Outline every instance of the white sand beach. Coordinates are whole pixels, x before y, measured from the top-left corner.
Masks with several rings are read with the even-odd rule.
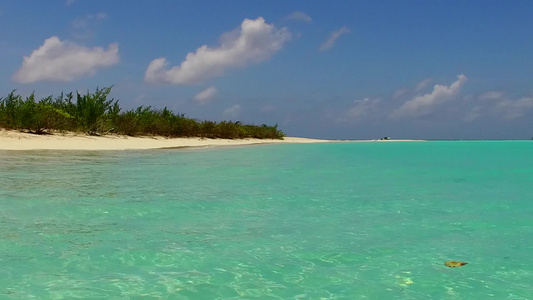
[[[175,138],[153,137],[137,137],[110,135],[100,136],[93,136],[81,134],[69,133],[60,133],[41,135],[8,130],[0,130],[0,150],[125,150],[193,147],[222,146],[231,146],[261,144],[288,143],[315,143],[334,142],[330,140],[326,140],[292,137],[287,137],[282,140],[242,139],[218,139],[196,138]]]
[[[174,148],[193,147],[207,147],[232,146],[262,144],[303,143],[322,143],[345,142],[414,142],[423,140],[392,139],[388,140],[334,140],[318,139],[295,137],[286,137],[282,140],[262,139],[219,139],[197,138],[167,138],[158,136],[156,137],[135,137],[114,135],[94,136],[76,133],[34,134],[10,130],[0,129],[0,150],[133,150]]]

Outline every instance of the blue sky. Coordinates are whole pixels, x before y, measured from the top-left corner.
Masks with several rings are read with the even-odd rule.
[[[371,139],[381,137],[439,139],[530,139],[533,135],[533,17],[533,1],[245,1],[241,0],[181,1],[102,1],[92,0],[32,1],[0,1],[0,90],[4,96],[14,89],[24,96],[34,91],[40,97],[77,90],[81,92],[114,85],[112,95],[125,109],[147,104],[159,108],[165,107],[198,119],[242,121],[248,123],[277,125],[289,135],[320,138]]]

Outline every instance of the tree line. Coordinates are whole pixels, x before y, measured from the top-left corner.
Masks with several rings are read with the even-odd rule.
[[[113,87],[107,87],[81,95],[79,92],[66,94],[62,93],[58,96],[49,96],[36,101],[34,93],[24,99],[13,91],[5,97],[0,97],[0,128],[24,131],[39,134],[70,131],[75,132],[83,132],[93,135],[115,134],[135,136],[196,137],[237,139],[242,138],[275,139],[281,139],[286,135],[275,126],[242,124],[241,122],[226,121],[218,122],[204,120],[202,121],[186,117],[185,114],[176,114],[167,108],[157,109],[147,106],[141,106],[135,109],[123,111],[119,105],[119,101],[114,99],[107,99]]]

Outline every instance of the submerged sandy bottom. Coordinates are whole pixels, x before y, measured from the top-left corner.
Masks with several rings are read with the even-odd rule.
[[[0,271],[0,299],[462,299],[475,300],[498,299],[530,299],[533,288],[531,200],[533,193],[533,159],[530,141],[462,142],[397,143],[336,143],[220,148],[215,150],[137,151],[0,151],[0,244],[2,264]],[[450,260],[469,262],[464,267],[450,268],[443,263]]]

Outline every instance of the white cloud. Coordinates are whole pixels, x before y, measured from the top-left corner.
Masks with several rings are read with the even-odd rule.
[[[293,20],[298,21],[311,22],[312,20],[312,18],[307,14],[303,12],[297,11],[290,14],[285,18],[288,20]]]
[[[74,0],[66,0],[66,5],[68,6],[72,4],[72,3],[76,1]]]
[[[523,97],[518,100],[514,100],[506,99],[502,100],[496,104],[495,109],[496,113],[503,116],[503,118],[509,120],[518,119],[524,117],[529,110],[533,109],[533,97]]]
[[[334,45],[337,39],[343,35],[349,33],[350,31],[348,27],[344,26],[340,28],[331,33],[329,37],[320,45],[319,50],[320,51],[325,51],[331,49]]]
[[[33,51],[29,57],[24,56],[22,65],[13,76],[13,80],[22,83],[31,83],[39,81],[71,81],[78,78],[86,76],[93,76],[99,69],[111,66],[117,64],[120,60],[118,52],[118,44],[114,43],[109,45],[107,51],[100,47],[88,48],[69,42],[61,42],[58,37],[54,36],[45,40],[43,45],[39,48]]]
[[[426,89],[433,80],[433,79],[429,78],[421,81],[413,88],[403,88],[396,90],[392,97],[394,99],[411,96],[419,93]]]
[[[233,118],[237,117],[240,113],[241,109],[240,105],[235,105],[231,107],[226,109],[223,114],[225,118],[226,117],[229,118]]]
[[[179,65],[166,70],[168,64],[166,58],[158,58],[153,60],[149,65],[145,74],[145,81],[151,83],[193,84],[209,78],[223,75],[226,70],[232,68],[240,68],[267,60],[276,52],[280,50],[291,37],[290,33],[286,28],[276,29],[273,25],[265,23],[264,19],[260,17],[254,20],[246,19],[242,22],[240,30],[223,35],[221,39],[221,45],[217,48],[210,48],[206,45],[202,46],[194,52],[188,53],[184,61]]]
[[[393,99],[404,98],[419,94],[428,87],[433,80],[432,78],[427,78],[417,83],[417,85],[413,88],[403,88],[396,90],[392,96]]]
[[[215,97],[218,92],[216,88],[217,87],[212,86],[208,88],[195,95],[194,100],[201,104],[205,104]]]
[[[417,94],[418,93],[422,91],[427,87],[429,86],[429,84],[434,80],[430,78],[429,78],[421,81],[417,84],[414,90]]]
[[[410,92],[410,90],[406,88],[404,88],[396,90],[394,94],[393,95],[393,99],[395,99],[399,98],[403,96],[409,92]]]
[[[464,116],[464,120],[468,122],[474,121],[474,120],[479,118],[482,114],[483,107],[481,106],[475,106]]]
[[[390,116],[394,118],[424,115],[430,113],[440,104],[450,99],[458,94],[464,84],[467,80],[467,77],[462,74],[458,75],[458,79],[449,86],[441,85],[434,85],[433,92],[418,96],[406,102],[392,113]]]
[[[504,98],[504,94],[502,92],[496,91],[489,91],[484,93],[481,95],[480,95],[479,99],[484,100],[499,100],[503,98]]]
[[[469,101],[475,104],[465,116],[465,121],[474,121],[474,120],[486,117],[498,117],[507,120],[513,120],[522,118],[528,114],[533,108],[533,97],[526,96],[516,99],[511,99],[502,92],[498,91],[488,91],[476,97],[470,97]]]

